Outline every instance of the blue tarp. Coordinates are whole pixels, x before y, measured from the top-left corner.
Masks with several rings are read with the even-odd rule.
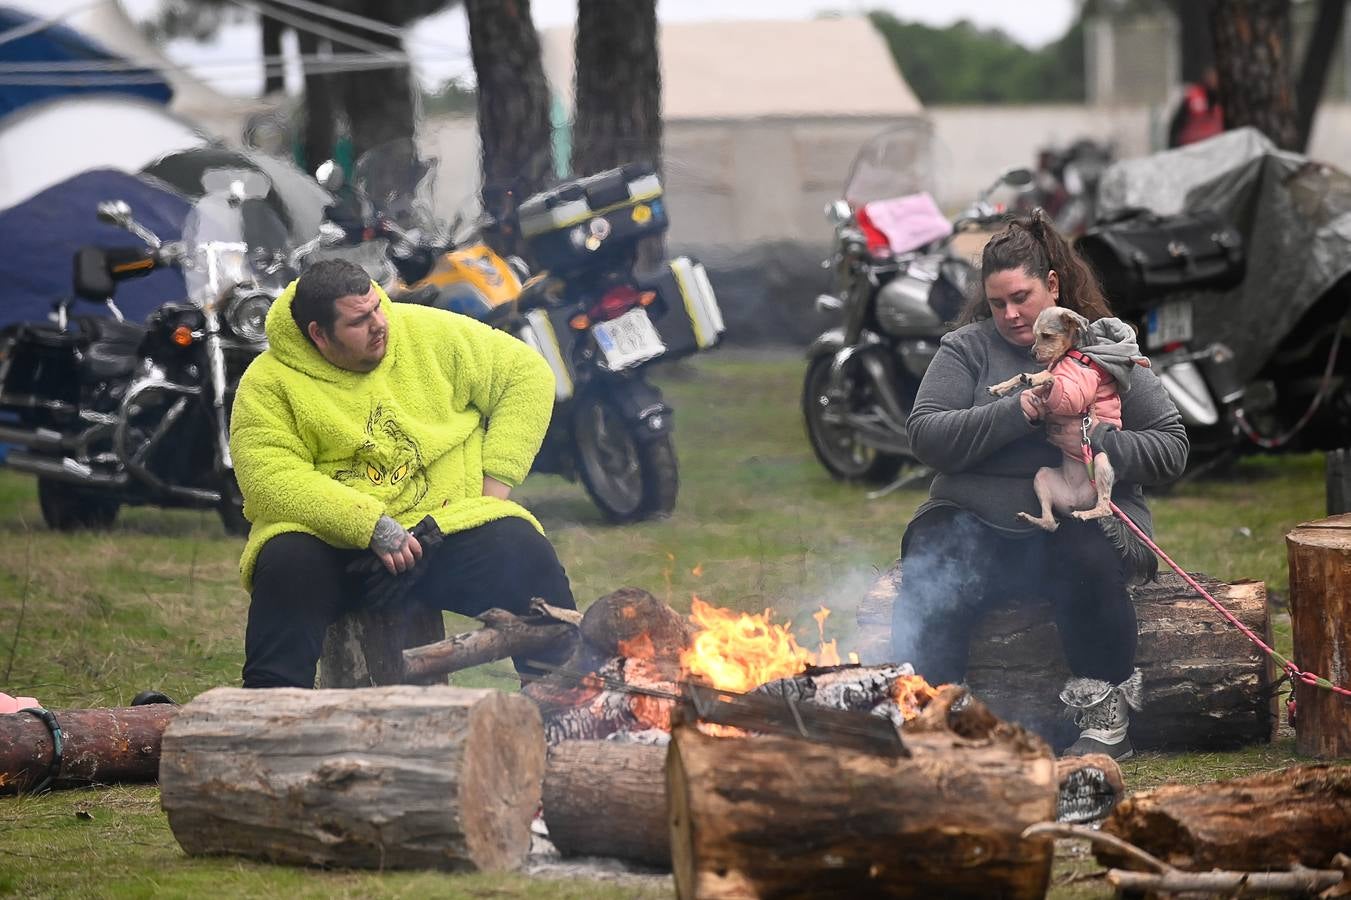
[[[99,169],[81,174],[56,185],[11,208],[0,213],[0,327],[21,321],[46,321],[55,301],[72,294],[73,255],[81,246],[133,247],[142,245],[137,238],[120,228],[97,221],[96,210],[99,201],[122,199],[129,204],[136,219],[166,241],[178,239],[191,204],[172,190],[119,170]],[[115,300],[129,321],[141,321],[161,303],[183,300],[186,291],[180,270],[161,269],[145,277],[119,282]],[[80,301],[75,308],[80,314],[106,313],[105,307]]]
[[[129,94],[165,104],[172,98],[172,88],[154,69],[130,68],[111,71],[75,71],[70,68],[46,66],[47,71],[33,71],[41,64],[116,63],[125,61],[88,37],[66,26],[53,25],[36,29],[41,20],[12,8],[0,7],[0,33],[32,26],[37,30],[0,43],[0,118],[30,103],[73,93],[116,93]]]

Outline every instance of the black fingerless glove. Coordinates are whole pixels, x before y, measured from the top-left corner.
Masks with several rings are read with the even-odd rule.
[[[429,559],[444,537],[434,519],[429,514],[406,533],[417,539],[423,551],[423,556],[413,567],[398,575],[391,574],[380,558],[372,554],[363,556],[347,566],[347,573],[360,580],[362,593],[365,604],[372,608],[399,605],[403,603],[409,592],[420,580],[428,569]],[[376,542],[373,537],[372,546],[374,550]]]

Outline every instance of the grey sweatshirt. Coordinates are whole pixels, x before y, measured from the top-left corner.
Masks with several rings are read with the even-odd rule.
[[[1000,399],[987,394],[986,387],[1017,375],[1041,370],[1028,348],[1015,347],[997,333],[992,319],[984,319],[946,334],[922,381],[908,423],[914,456],[939,473],[932,482],[929,500],[918,509],[916,516],[936,506],[958,506],[972,513],[989,525],[1011,535],[1039,533],[1039,529],[1015,517],[1021,511],[1036,513],[1038,506],[1031,484],[1039,467],[1059,467],[1062,453],[1047,441],[1042,426],[1027,423],[1016,392]],[[1151,369],[1132,366],[1129,390],[1122,392],[1122,430],[1099,426],[1091,436],[1094,451],[1106,451],[1117,476],[1112,500],[1146,532],[1152,534],[1152,521],[1141,487],[1171,482],[1184,472],[1189,443],[1179,413]]]

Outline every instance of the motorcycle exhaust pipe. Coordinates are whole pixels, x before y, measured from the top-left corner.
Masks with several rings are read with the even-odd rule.
[[[5,443],[23,446],[36,450],[46,452],[58,452],[69,449],[66,445],[64,437],[61,433],[50,429],[39,428],[35,429],[20,428],[6,425],[0,425],[0,443]]]
[[[20,451],[10,451],[5,458],[5,464],[10,468],[40,477],[72,484],[102,488],[122,488],[128,483],[128,477],[123,473],[112,475],[95,472],[85,465],[67,457],[58,459]]]

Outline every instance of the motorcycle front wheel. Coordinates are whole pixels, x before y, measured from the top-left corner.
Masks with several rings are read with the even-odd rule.
[[[604,396],[593,396],[582,401],[574,419],[574,435],[578,473],[588,494],[607,519],[617,525],[668,516],[674,508],[678,489],[678,466],[671,433],[651,436],[639,432],[647,426],[627,418],[613,400]]]
[[[838,480],[889,483],[899,472],[906,458],[896,454],[885,453],[863,443],[856,431],[841,422],[833,421],[826,399],[832,361],[828,355],[812,359],[805,375],[802,402],[804,421],[810,444],[818,460],[831,475]]]
[[[56,531],[97,530],[110,527],[116,519],[121,505],[119,501],[67,483],[41,478],[38,481],[38,497],[41,514],[48,527]]]

